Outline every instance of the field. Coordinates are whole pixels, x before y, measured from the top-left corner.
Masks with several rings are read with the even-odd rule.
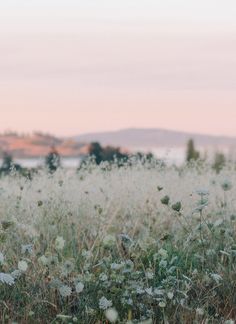
[[[14,174],[0,178],[0,313],[1,323],[150,323],[218,323],[233,324],[236,317],[236,175],[235,165],[229,165],[217,175],[208,165],[191,165],[180,168],[159,166],[155,163],[133,161],[122,167],[105,165],[99,166],[89,165],[78,171],[68,170],[59,170],[53,174],[48,174],[44,171],[37,174],[30,180]]]

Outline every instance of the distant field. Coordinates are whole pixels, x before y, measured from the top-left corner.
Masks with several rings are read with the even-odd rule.
[[[233,324],[236,317],[236,173],[234,165],[228,165],[220,174],[216,174],[210,167],[198,164],[179,168],[173,167],[161,167],[154,163],[133,161],[121,168],[105,164],[100,166],[89,165],[77,172],[73,170],[59,170],[54,174],[48,174],[44,171],[34,176],[31,181],[15,175],[0,178],[0,313],[1,323],[146,323],[218,323]]]

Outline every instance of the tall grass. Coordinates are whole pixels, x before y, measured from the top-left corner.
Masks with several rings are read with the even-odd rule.
[[[206,165],[189,165],[180,169],[160,166],[151,162],[130,161],[125,167],[112,166],[104,164],[100,166],[86,165],[79,171],[59,170],[52,175],[40,171],[31,181],[14,174],[0,179],[0,313],[1,323],[61,323],[107,323],[111,322],[124,323],[223,323],[234,323],[236,315],[236,172],[233,165],[228,165],[219,175]]]

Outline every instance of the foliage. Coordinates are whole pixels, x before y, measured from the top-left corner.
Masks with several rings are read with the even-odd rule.
[[[119,161],[123,160],[127,160],[128,156],[128,155],[121,152],[119,148],[114,147],[110,146],[102,147],[99,142],[94,142],[90,144],[89,151],[89,156],[93,156],[95,160],[96,164],[100,165],[99,164],[104,161],[111,162],[115,160],[119,160]]]
[[[200,157],[200,153],[195,149],[195,145],[193,139],[190,139],[187,144],[187,147],[186,160],[189,162],[193,160],[198,160]]]
[[[13,162],[13,159],[11,155],[5,152],[3,156],[3,160],[2,165],[0,168],[0,176],[1,174],[5,175],[9,174],[13,171],[22,171],[22,169],[20,165]]]
[[[56,171],[60,166],[60,156],[59,154],[53,146],[50,153],[46,156],[45,161],[46,168],[52,173]]]
[[[215,169],[218,174],[221,170],[222,170],[226,163],[226,158],[224,154],[220,152],[216,152],[214,157],[213,168],[214,169]]]

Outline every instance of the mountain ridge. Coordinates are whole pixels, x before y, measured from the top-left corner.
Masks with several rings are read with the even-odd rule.
[[[197,143],[195,144],[204,147],[215,147],[219,148],[226,147],[236,147],[236,137],[231,136],[217,135],[212,135],[197,133],[192,133],[181,131],[172,130],[159,128],[127,128],[114,131],[101,132],[81,134],[73,137],[76,141],[86,142],[97,141],[104,145],[111,145],[125,147],[129,148],[130,147],[178,147],[186,145],[186,142],[191,138]]]

